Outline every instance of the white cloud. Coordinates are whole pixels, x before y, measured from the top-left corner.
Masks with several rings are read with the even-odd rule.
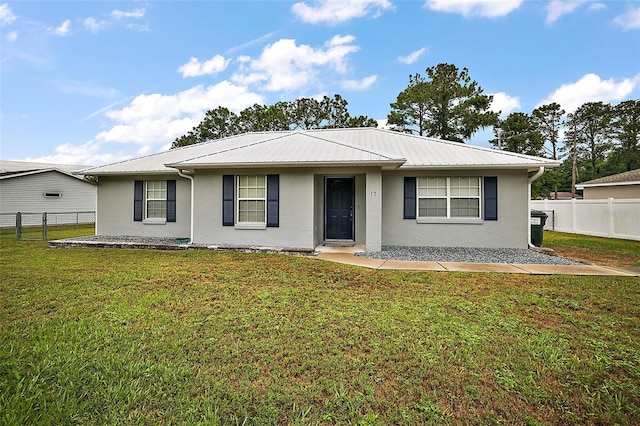
[[[308,45],[297,45],[294,39],[282,39],[264,48],[259,58],[255,59],[242,58],[239,71],[232,78],[235,83],[246,85],[264,83],[263,90],[271,91],[292,90],[303,88],[318,82],[317,76],[323,72],[335,71],[342,74],[346,72],[348,56],[360,49],[354,45],[355,37],[348,35],[344,36],[336,35],[322,47],[314,48]]]
[[[427,49],[423,47],[423,48],[417,50],[405,56],[402,56],[398,57],[398,61],[405,64],[412,64],[416,62],[427,50]]]
[[[572,83],[564,84],[536,106],[539,106],[554,102],[559,104],[569,113],[574,111],[583,104],[587,102],[609,102],[622,100],[632,93],[634,89],[640,85],[640,74],[620,81],[616,81],[612,78],[603,81],[597,74],[590,73],[585,75],[576,82]]]
[[[50,31],[54,34],[60,36],[66,36],[70,34],[71,20],[67,19],[58,27],[54,28],[50,28]]]
[[[360,18],[369,15],[376,17],[380,16],[384,10],[393,9],[393,4],[387,0],[318,0],[312,7],[303,2],[296,3],[291,7],[292,12],[305,22],[315,24],[321,23],[332,24],[336,24],[345,22],[355,18]]]
[[[640,29],[640,6],[635,8],[630,6],[626,12],[614,18],[613,23],[618,26],[625,30]]]
[[[143,8],[139,8],[134,10],[130,12],[128,12],[117,10],[113,10],[111,14],[112,17],[117,20],[129,18],[138,19],[143,18],[146,12],[147,11]]]
[[[60,145],[55,148],[55,154],[39,157],[28,157],[23,161],[62,164],[73,164],[98,165],[123,160],[129,156],[121,152],[117,153],[110,152],[101,154],[102,144],[92,140],[80,145],[75,145],[68,143]]]
[[[84,27],[88,30],[94,33],[96,33],[101,29],[103,28],[103,24],[99,22],[94,18],[92,17],[87,17],[83,22]]]
[[[198,58],[194,57],[191,57],[188,63],[182,65],[177,69],[182,74],[183,78],[207,75],[214,75],[226,69],[230,62],[229,60],[220,55],[217,55],[201,64]]]
[[[504,92],[492,93],[493,99],[490,109],[494,112],[500,112],[504,116],[505,116],[517,109],[521,107],[519,98],[510,96]]]
[[[551,24],[558,20],[558,19],[564,15],[572,13],[581,5],[584,4],[584,0],[552,0],[546,7],[547,12],[546,23]]]
[[[83,26],[88,30],[94,33],[96,33],[108,27],[121,26],[132,30],[143,31],[147,31],[150,29],[145,25],[135,24],[130,21],[133,19],[138,20],[144,17],[146,12],[146,8],[140,8],[129,12],[117,10],[113,10],[110,15],[109,15],[103,19],[99,20],[93,17],[89,17],[83,20]]]
[[[14,23],[17,18],[17,17],[11,10],[8,4],[4,3],[5,4],[0,4],[0,25],[8,25]]]
[[[223,106],[235,111],[239,111],[251,105],[264,102],[262,96],[249,92],[246,88],[224,81],[215,85],[206,87],[200,85],[172,95],[153,94],[136,96],[128,105],[121,109],[108,111],[105,115],[116,123],[111,129],[99,133],[94,139],[99,142],[134,143],[142,145],[150,145],[165,144],[186,133],[199,123],[207,110]]]
[[[361,80],[349,80],[343,81],[341,85],[344,89],[349,90],[355,90],[353,91],[363,90],[367,89],[377,81],[377,75],[373,75],[366,77]]]
[[[18,31],[11,31],[13,32],[9,32],[6,36],[6,39],[7,41],[12,42],[16,41],[18,38]]]
[[[592,11],[603,10],[607,8],[607,6],[603,3],[591,3],[588,8],[588,10]]]
[[[466,17],[474,16],[494,18],[507,15],[520,7],[524,0],[426,0],[425,6],[430,9],[436,11],[461,14]]]

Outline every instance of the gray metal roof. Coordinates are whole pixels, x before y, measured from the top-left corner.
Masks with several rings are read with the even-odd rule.
[[[296,167],[357,165],[364,166],[378,166],[388,169],[430,169],[503,168],[536,170],[541,166],[556,167],[559,163],[552,160],[470,145],[373,128],[353,128],[302,131],[260,132],[244,134],[197,144],[84,170],[80,173],[88,175],[165,173],[175,173],[177,169],[189,170],[204,168],[245,167],[270,167],[279,166]]]

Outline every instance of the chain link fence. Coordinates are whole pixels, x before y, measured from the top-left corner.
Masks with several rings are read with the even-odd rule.
[[[76,212],[32,212],[0,213],[0,228],[5,229],[14,228],[17,240],[44,240],[55,239],[56,230],[64,228],[68,229],[71,226],[75,226],[95,224],[96,215],[95,211],[80,211]]]

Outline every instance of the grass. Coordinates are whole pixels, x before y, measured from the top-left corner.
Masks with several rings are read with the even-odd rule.
[[[596,237],[577,234],[544,231],[544,246],[553,249],[555,254],[560,256],[602,265],[618,267],[640,267],[640,241]]]
[[[45,242],[17,241],[12,235],[0,235],[0,424],[208,424],[302,425],[329,424],[379,425],[392,424],[640,424],[640,284],[637,278],[514,275],[394,271],[377,271],[292,256],[210,252],[91,249],[48,249]]]

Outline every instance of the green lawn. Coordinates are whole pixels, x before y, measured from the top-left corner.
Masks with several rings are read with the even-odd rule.
[[[640,267],[640,241],[626,240],[620,239],[596,237],[577,234],[544,231],[544,247],[553,248],[558,255],[586,261],[602,265]]]
[[[201,251],[161,251],[98,249],[48,249],[45,242],[16,241],[13,235],[0,235],[0,424],[238,424],[273,425],[342,424],[372,425],[401,424],[640,424],[640,282],[639,278],[510,275],[370,270],[301,257]]]

